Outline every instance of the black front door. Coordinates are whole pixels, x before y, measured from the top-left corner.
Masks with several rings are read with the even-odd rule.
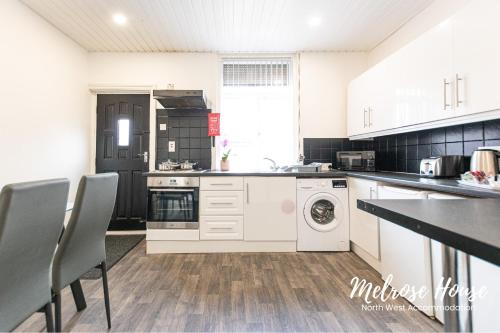
[[[145,229],[147,191],[146,178],[142,176],[143,172],[148,171],[149,147],[149,121],[150,95],[97,95],[97,129],[96,152],[96,173],[115,172],[119,173],[119,182],[115,208],[109,230],[138,230]]]

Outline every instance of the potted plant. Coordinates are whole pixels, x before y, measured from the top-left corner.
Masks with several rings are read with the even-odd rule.
[[[231,151],[231,149],[228,149],[228,140],[226,139],[224,139],[222,143],[223,152],[220,164],[221,171],[229,171],[230,166],[228,158]]]

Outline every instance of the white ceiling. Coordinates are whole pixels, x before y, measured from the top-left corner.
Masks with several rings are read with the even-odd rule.
[[[146,52],[177,51],[258,52],[290,52],[307,50],[364,51],[371,50],[411,18],[428,6],[434,0],[20,0],[89,51],[123,51]],[[126,25],[120,26],[113,23],[112,15],[120,12],[129,18]],[[321,20],[319,26],[311,27],[307,21],[317,18]]]

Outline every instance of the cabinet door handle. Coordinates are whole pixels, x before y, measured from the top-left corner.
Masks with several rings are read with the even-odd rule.
[[[364,121],[364,128],[365,128],[367,127],[366,122],[366,115],[367,111],[364,107],[363,113]]]
[[[234,228],[230,227],[210,227],[211,230],[231,230]]]
[[[247,182],[246,184],[246,188],[247,192],[246,197],[247,204],[251,203],[250,202],[249,188],[249,184]]]
[[[456,73],[455,80],[455,94],[456,106],[457,108],[461,106],[459,105],[463,103],[463,100],[460,100],[459,95],[459,82],[463,80],[463,78],[460,78],[458,74],[459,73]]]
[[[370,108],[372,107],[368,108],[368,112],[369,126],[370,128],[373,124],[372,119],[372,111],[374,111]]]
[[[451,83],[447,81],[446,78],[443,81],[443,110],[447,110],[447,107],[451,105],[449,104],[447,104],[447,86]]]

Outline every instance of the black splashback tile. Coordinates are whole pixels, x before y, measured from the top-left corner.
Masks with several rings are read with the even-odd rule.
[[[487,122],[484,123],[484,140],[500,139],[500,118],[496,120]]]
[[[446,155],[463,155],[463,142],[453,142],[451,143],[446,143]]]
[[[474,150],[475,150],[480,147],[484,146],[484,141],[480,140],[482,141],[477,140],[479,141],[465,141],[464,144],[464,155],[467,156],[471,156]]]
[[[337,164],[336,153],[339,151],[349,151],[354,150],[358,151],[363,150],[373,150],[374,144],[372,140],[361,140],[351,141],[347,138],[303,138],[304,164],[309,164],[313,162],[330,163],[336,168]]]
[[[483,140],[484,136],[483,131],[483,123],[473,123],[471,124],[467,124],[463,126],[464,134],[463,132],[463,137],[464,141]]]
[[[414,173],[418,173],[420,160],[431,156],[448,155],[462,155],[465,157],[467,166],[473,151],[479,147],[484,146],[500,146],[500,119],[494,120],[467,124],[406,133],[379,137],[375,138],[372,144],[376,153],[376,160],[377,170],[382,171],[396,171]]]
[[[463,140],[463,127],[461,126],[452,126],[454,127],[449,127],[445,129],[445,141],[448,142],[462,142]]]
[[[436,143],[444,143],[445,141],[445,128],[440,128],[432,130],[431,135],[431,139],[433,144]]]
[[[158,109],[157,112],[156,166],[168,159],[183,161],[188,160],[199,163],[199,167],[206,169],[211,168],[211,139],[208,135],[207,126],[208,120],[207,116],[210,110],[203,111],[187,109],[183,110],[172,110]],[[175,141],[176,152],[168,152],[168,145],[169,141]],[[167,125],[167,130],[163,131],[159,129],[160,125]]]

